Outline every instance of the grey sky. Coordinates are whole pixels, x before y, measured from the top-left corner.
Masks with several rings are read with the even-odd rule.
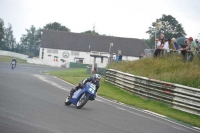
[[[68,28],[73,32],[78,33],[89,30],[92,30],[93,25],[95,25],[95,28],[98,33],[103,34],[121,37],[136,38],[147,38],[150,36],[145,33],[154,21],[162,16],[162,14],[171,15],[176,18],[179,23],[181,23],[187,35],[187,37],[191,36],[195,38],[200,31],[200,16],[199,12],[200,4],[200,0],[138,0],[73,0],[0,0],[0,18],[4,20],[4,26],[7,27],[9,22],[13,28],[14,36],[18,42],[22,34],[26,34],[25,29],[30,29],[31,25],[33,25],[37,28],[43,28],[47,24],[52,22],[56,22],[60,23]]]

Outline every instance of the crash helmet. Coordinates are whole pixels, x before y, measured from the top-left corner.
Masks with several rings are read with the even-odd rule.
[[[101,77],[99,74],[94,74],[93,79],[95,83],[98,83],[100,81]]]

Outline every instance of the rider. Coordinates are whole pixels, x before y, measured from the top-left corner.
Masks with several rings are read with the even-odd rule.
[[[83,89],[87,82],[90,82],[96,85],[96,91],[95,95],[97,93],[98,89],[100,86],[99,81],[100,83],[101,76],[98,74],[94,74],[94,76],[92,77],[87,78],[82,81],[82,84],[80,83],[74,88],[71,89],[69,94],[68,98],[71,98],[72,97],[74,92],[78,90],[79,88]],[[96,98],[96,95],[95,96]]]
[[[15,63],[15,67],[16,67],[17,61],[14,57],[11,62],[11,65],[13,61]]]

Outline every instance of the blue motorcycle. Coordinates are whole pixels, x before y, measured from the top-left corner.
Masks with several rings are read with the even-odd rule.
[[[96,95],[96,85],[92,83],[88,82],[83,89],[80,89],[75,92],[74,93],[72,97],[70,98],[67,97],[65,101],[65,104],[68,106],[72,104],[74,104],[78,110],[79,109],[82,108],[88,101],[89,100],[94,100],[94,98]]]

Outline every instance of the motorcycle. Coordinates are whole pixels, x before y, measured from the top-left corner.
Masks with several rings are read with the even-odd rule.
[[[72,97],[71,98],[67,97],[65,101],[65,105],[70,106],[68,105],[74,104],[78,110],[79,109],[81,108],[89,101],[87,100],[92,100],[90,101],[94,100],[94,99],[96,95],[96,85],[92,83],[88,82],[83,89],[79,89],[75,92],[74,93]]]
[[[15,67],[15,62],[13,60],[11,63],[11,69],[14,69]]]

